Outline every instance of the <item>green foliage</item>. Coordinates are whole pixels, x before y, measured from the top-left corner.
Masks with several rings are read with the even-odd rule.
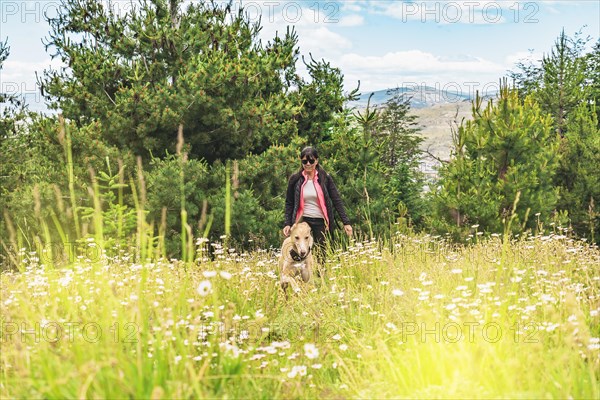
[[[202,216],[202,206],[204,201],[208,199],[209,193],[206,185],[209,169],[206,163],[198,160],[188,160],[182,164],[180,158],[176,155],[168,154],[163,159],[153,158],[150,164],[150,169],[145,174],[147,185],[147,197],[148,221],[161,221],[163,217],[163,208],[166,209],[165,231],[167,236],[166,245],[166,251],[169,256],[180,254],[181,247],[179,240],[181,225],[181,191],[176,189],[176,181],[183,164],[183,173],[184,179],[183,190],[188,222],[194,229],[194,233],[198,233],[200,226],[198,226]]]
[[[132,164],[131,157],[127,154],[104,144],[98,124],[93,123],[77,128],[72,124],[65,124],[65,129],[69,130],[71,151],[73,155],[73,161],[70,165],[67,158],[65,133],[56,117],[45,117],[31,113],[28,124],[21,125],[17,132],[3,137],[0,143],[0,151],[3,155],[2,170],[2,183],[0,187],[0,208],[19,221],[30,216],[36,200],[33,194],[36,186],[40,197],[42,217],[48,220],[55,215],[71,239],[77,238],[76,232],[84,226],[75,226],[73,207],[69,200],[69,179],[66,166],[71,165],[73,170],[73,189],[78,202],[74,207],[93,207],[87,190],[90,183],[90,171],[105,171],[107,160],[123,160],[123,164]],[[32,232],[39,232],[34,223],[28,225]]]
[[[549,55],[544,56],[541,62],[541,69],[542,73],[539,87],[534,91],[534,95],[543,110],[553,116],[555,129],[563,137],[566,133],[566,126],[571,112],[588,97],[585,84],[585,58],[581,57],[581,50],[585,43],[582,39],[571,39],[562,31]]]
[[[598,135],[600,127],[598,120],[600,113],[598,106],[600,99],[600,40],[596,41],[591,51],[585,54],[586,47],[591,38],[581,37],[581,31],[570,38],[562,31],[550,53],[543,58],[539,64],[531,64],[529,69],[519,65],[520,71],[512,74],[520,79],[519,88],[521,92],[531,93],[543,111],[552,116],[554,129],[564,138],[557,150],[561,162],[553,184],[560,189],[560,196],[557,207],[566,213],[575,232],[580,236],[591,237],[598,231],[597,208],[599,194],[597,188],[599,182],[596,178],[599,164]]]
[[[125,165],[122,165],[118,171],[111,165],[109,159],[104,170],[100,170],[97,175],[93,171],[91,177],[92,183],[97,183],[98,191],[92,197],[96,196],[97,200],[96,204],[100,204],[101,208],[102,228],[103,239],[106,248],[118,248],[123,245],[134,235],[137,224],[137,219],[136,210],[124,201],[123,190],[129,191],[129,185],[125,183]],[[98,218],[97,211],[93,201],[88,205],[81,205],[80,210],[83,224],[90,225],[94,224],[94,218]],[[96,227],[93,228],[96,234]]]
[[[310,63],[303,61],[311,78],[308,82],[300,78],[298,82],[298,95],[302,104],[302,111],[298,118],[298,131],[302,136],[307,138],[308,143],[316,144],[331,140],[331,128],[335,115],[343,111],[346,101],[357,99],[358,88],[347,95],[343,93],[343,75],[339,68],[332,67],[330,63],[324,60],[316,61],[311,57]]]
[[[385,197],[398,206],[407,208],[407,212],[413,222],[420,223],[425,211],[425,205],[421,194],[424,184],[424,177],[420,169],[420,163],[422,159],[422,153],[420,146],[423,141],[423,137],[419,135],[419,130],[416,126],[416,116],[410,114],[410,98],[406,98],[396,88],[396,94],[385,103],[385,108],[382,112],[376,126],[377,131],[374,135],[374,140],[380,150],[379,156],[386,168],[385,177],[387,181],[385,187]]]
[[[131,12],[120,16],[96,1],[64,0],[58,16],[49,20],[52,30],[47,44],[69,67],[56,71],[46,71],[41,84],[54,109],[60,107],[67,118],[82,124],[95,120],[99,120],[108,143],[133,150],[137,155],[174,149],[176,131],[181,122],[185,127],[192,158],[202,157],[210,162],[216,159],[241,158],[251,151],[259,152],[276,140],[284,142],[295,132],[295,124],[290,122],[300,109],[287,94],[295,68],[297,35],[289,30],[283,38],[277,37],[265,45],[258,41],[259,25],[248,20],[244,12],[234,13],[230,7],[211,2],[191,3],[184,12],[180,11],[181,1],[152,0],[137,3]]]
[[[562,140],[560,150],[562,156],[555,180],[560,188],[560,199],[558,203],[558,208],[567,212],[574,231],[580,235],[595,240],[600,239],[595,233],[600,232],[600,173],[600,128],[594,106],[589,106],[585,104],[581,104],[570,113],[568,122],[566,126],[566,137]]]
[[[585,73],[586,79],[586,84],[589,89],[589,94],[590,102],[596,105],[597,120],[600,121],[600,97],[600,37],[594,45],[592,51],[585,56],[585,61],[586,69]]]
[[[434,213],[429,219],[429,224],[435,231],[451,233],[457,237],[464,237],[475,223],[485,232],[502,232],[504,228],[503,220],[514,214],[515,218],[512,228],[514,232],[537,228],[537,221],[532,217],[535,213],[541,221],[549,221],[557,201],[557,191],[552,182],[558,164],[557,153],[558,141],[552,130],[552,119],[542,112],[536,102],[530,97],[520,101],[516,91],[503,87],[495,106],[491,100],[485,109],[481,110],[481,98],[473,103],[473,120],[461,125],[456,133],[452,160],[441,168],[439,186],[432,191]],[[520,193],[520,199],[515,210],[512,206]]]

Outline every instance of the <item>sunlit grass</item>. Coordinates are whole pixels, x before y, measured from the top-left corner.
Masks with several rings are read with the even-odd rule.
[[[215,258],[185,264],[172,259],[138,264],[132,253],[110,258],[81,256],[62,268],[48,266],[33,253],[22,254],[21,272],[4,272],[1,276],[1,315],[0,396],[14,398],[124,398],[341,398],[449,397],[460,398],[597,398],[600,393],[599,351],[600,345],[600,253],[598,249],[560,235],[514,239],[503,256],[501,238],[492,238],[467,247],[451,245],[440,238],[399,236],[383,243],[373,242],[354,243],[329,255],[325,273],[286,303],[278,285],[277,255],[266,251],[243,254],[211,244]],[[91,238],[86,245],[92,249],[97,245]]]

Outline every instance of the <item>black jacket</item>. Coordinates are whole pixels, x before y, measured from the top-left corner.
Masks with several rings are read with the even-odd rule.
[[[346,213],[345,208],[338,191],[331,176],[322,169],[319,168],[317,181],[322,189],[325,198],[325,202],[329,221],[329,230],[332,231],[334,224],[334,207],[339,215],[344,225],[351,225],[350,221]],[[289,180],[286,194],[285,209],[285,217],[284,226],[291,226],[296,220],[297,213],[300,203],[301,188],[305,179],[301,172],[292,175]]]

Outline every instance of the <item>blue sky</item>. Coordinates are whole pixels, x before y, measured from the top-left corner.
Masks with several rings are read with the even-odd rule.
[[[550,1],[395,1],[389,0],[340,2],[319,0],[299,1],[257,0],[243,2],[251,18],[261,17],[263,28],[261,38],[266,41],[279,32],[285,32],[287,25],[293,25],[298,33],[301,53],[329,61],[344,72],[346,90],[353,89],[361,80],[361,91],[365,92],[406,85],[422,85],[459,90],[465,93],[497,86],[498,79],[520,59],[527,57],[538,59],[550,49],[562,29],[571,36],[580,29],[596,41],[600,35],[600,0]],[[55,15],[60,0],[36,1],[0,0],[0,39],[7,39],[12,52],[0,73],[0,90],[5,92],[24,93],[31,99],[37,90],[35,75],[51,65],[61,66],[57,60],[51,61],[41,41],[49,30],[42,14]],[[120,10],[129,10],[131,0],[115,0],[112,5]],[[41,105],[31,104],[36,110]]]

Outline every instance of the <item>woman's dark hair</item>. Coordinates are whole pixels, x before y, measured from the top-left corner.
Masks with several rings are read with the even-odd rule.
[[[310,158],[319,159],[317,150],[314,147],[308,146],[304,148],[303,148],[300,154],[300,157],[301,159],[305,157],[306,156]]]
[[[318,160],[318,153],[317,151],[314,147],[308,146],[304,148],[303,148],[300,154],[300,159],[302,159],[305,157],[316,159]],[[319,163],[319,165],[317,165],[316,169],[324,172]],[[301,175],[303,171],[302,165],[297,174]]]

